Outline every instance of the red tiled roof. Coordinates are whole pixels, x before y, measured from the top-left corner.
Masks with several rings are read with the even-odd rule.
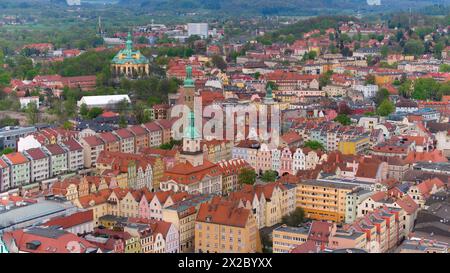
[[[88,145],[92,147],[99,146],[104,144],[102,140],[98,137],[94,135],[90,136],[88,136],[84,138],[84,140]]]
[[[67,141],[63,142],[63,143],[69,150],[70,151],[82,150],[83,148],[80,143],[79,143],[74,139],[70,139]]]
[[[95,246],[86,240],[79,237],[74,234],[67,232],[57,230],[53,231],[49,231],[49,233],[54,233],[55,237],[51,236],[39,235],[35,233],[28,230],[21,229],[10,232],[6,232],[3,236],[3,240],[7,243],[5,244],[10,244],[14,240],[15,243],[20,251],[28,252],[33,253],[70,253],[72,249],[68,248],[75,242],[78,243],[81,248],[79,251],[82,253],[86,252],[88,248],[95,248]],[[32,249],[28,248],[28,244],[32,242],[39,242],[37,249]],[[47,228],[43,228],[35,227],[37,228],[32,228],[33,230],[40,229],[44,230]]]
[[[44,223],[43,226],[59,226],[63,228],[63,229],[67,229],[73,227],[93,221],[93,211],[91,210],[86,210],[88,211],[74,213],[68,216],[57,217],[52,219],[47,222]]]
[[[47,157],[47,155],[43,152],[41,148],[34,148],[26,150],[26,152],[33,160],[37,160],[42,159]]]
[[[51,144],[53,145],[49,145],[45,146],[52,155],[57,155],[64,154],[65,152],[65,150],[58,144]]]
[[[100,138],[107,144],[120,141],[119,140],[119,137],[114,134],[111,132],[103,132],[105,133],[101,133],[97,136]]]
[[[239,208],[229,202],[221,201],[217,204],[213,204],[205,203],[201,204],[197,216],[196,221],[202,222],[213,223],[221,225],[241,227],[245,227],[248,221],[250,215],[250,210],[245,208]]]
[[[147,132],[145,128],[140,125],[136,125],[132,126],[128,128],[134,135],[138,136],[142,136],[147,134]]]
[[[130,130],[127,129],[127,128],[124,128],[114,131],[121,139],[125,139],[134,137]]]
[[[29,161],[22,153],[18,152],[14,152],[14,153],[3,155],[7,158],[13,163],[11,164],[23,164],[29,162]]]

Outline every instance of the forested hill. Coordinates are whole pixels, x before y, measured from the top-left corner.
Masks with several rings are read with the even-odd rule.
[[[272,0],[120,0],[119,4],[139,7],[143,9],[156,11],[161,10],[183,11],[184,10],[197,10],[201,9],[223,11],[235,11],[239,10],[242,13],[248,13],[270,15],[294,14],[303,15],[314,15],[328,13],[342,12],[360,10],[369,10],[386,12],[388,10],[400,10],[410,7],[414,9],[435,4],[445,4],[450,5],[450,0],[381,0],[382,6],[369,6],[366,0]]]

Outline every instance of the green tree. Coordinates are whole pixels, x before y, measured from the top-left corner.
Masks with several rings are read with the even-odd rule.
[[[245,168],[241,169],[238,176],[238,180],[240,184],[246,184],[253,185],[256,181],[256,175],[257,177],[255,170],[251,168]]]
[[[287,225],[290,226],[296,227],[303,223],[305,219],[305,215],[304,211],[301,207],[297,207],[295,210],[288,215],[283,216],[282,219],[282,223]]]
[[[261,179],[265,182],[272,182],[276,181],[277,175],[276,171],[270,170],[266,170],[261,177]]]
[[[417,56],[421,55],[424,53],[425,49],[423,42],[419,40],[417,40],[411,39],[407,41],[404,47],[404,54],[408,55],[412,55]]]
[[[379,106],[377,109],[377,114],[381,116],[387,116],[395,111],[395,106],[389,99],[385,99]]]
[[[384,100],[386,100],[389,96],[389,91],[385,88],[380,88],[377,92],[375,96],[374,101],[378,107]]]
[[[324,147],[322,143],[318,141],[314,140],[309,140],[304,143],[304,147],[307,147],[313,150],[324,150]]]
[[[331,78],[333,74],[333,70],[332,72],[331,70],[324,73],[319,77],[319,85],[321,88],[330,84],[331,84]]]
[[[440,99],[442,94],[439,94],[439,88],[440,86],[438,82],[431,78],[419,78],[421,79],[417,79],[414,83],[414,88],[411,96],[413,99],[424,100],[430,99],[434,100],[438,100]]]
[[[93,119],[97,117],[103,113],[103,109],[98,107],[94,107],[90,109],[88,115],[87,115],[89,119]]]
[[[14,149],[13,149],[9,147],[8,147],[4,149],[0,152],[1,155],[8,154],[15,152]]]
[[[224,59],[220,56],[219,55],[215,55],[211,57],[211,60],[214,66],[222,71],[223,71],[227,68],[227,64]]]
[[[385,45],[381,47],[381,51],[380,52],[383,58],[387,58],[389,52],[389,48]]]
[[[440,64],[439,71],[444,73],[449,72],[450,72],[450,65],[448,64],[442,64],[441,66]]]
[[[127,121],[125,117],[126,116],[120,115],[119,118],[118,124],[120,128],[126,128],[127,126]]]
[[[86,104],[84,103],[82,103],[80,107],[79,112],[82,118],[83,117],[84,119],[88,118],[89,110]]]
[[[375,76],[373,75],[368,75],[366,78],[366,82],[365,80],[366,85],[374,85],[375,83]]]
[[[34,102],[29,102],[25,110],[29,124],[33,125],[39,122],[39,110],[37,104]]]
[[[64,122],[62,127],[67,130],[71,130],[73,128],[73,124],[71,122],[67,121]]]
[[[334,120],[334,121],[338,122],[343,125],[345,125],[343,126],[349,125],[351,124],[351,120],[347,115],[343,114],[339,114]]]

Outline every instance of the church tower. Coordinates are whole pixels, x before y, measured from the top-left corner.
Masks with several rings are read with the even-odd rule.
[[[183,87],[182,94],[184,100],[184,104],[188,106],[192,112],[193,111],[194,111],[195,88],[194,81],[192,78],[192,68],[190,65],[186,66],[186,78],[185,78]]]
[[[191,163],[194,167],[196,166],[203,165],[203,152],[201,146],[201,136],[195,126],[195,120],[193,110],[189,114],[189,125],[185,132],[183,139],[183,146],[182,151],[180,154],[180,158],[181,162],[187,162]]]

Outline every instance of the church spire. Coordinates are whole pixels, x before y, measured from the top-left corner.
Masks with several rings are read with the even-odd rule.
[[[184,87],[194,87],[194,82],[192,78],[192,67],[189,65],[187,65],[186,68],[186,77],[184,81]]]
[[[200,135],[197,129],[196,130],[195,121],[194,112],[190,111],[192,112],[189,112],[189,126],[188,126],[184,137],[192,140],[200,138]]]
[[[133,45],[132,37],[131,32],[128,32],[128,34],[126,44],[126,48],[128,51],[132,51]]]
[[[266,89],[266,99],[268,99],[272,100],[273,98],[271,85],[269,84],[267,88]]]

